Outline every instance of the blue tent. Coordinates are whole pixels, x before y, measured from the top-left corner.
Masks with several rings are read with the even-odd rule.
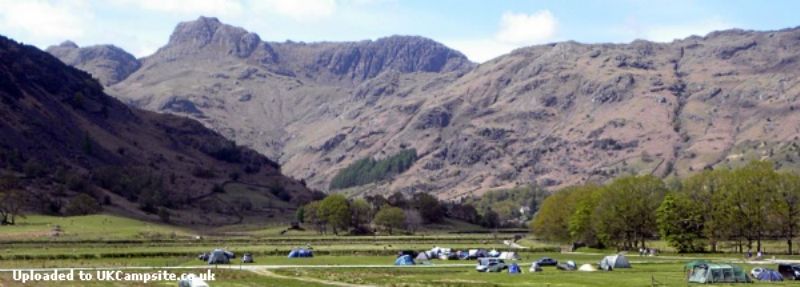
[[[783,277],[779,272],[772,270],[767,269],[758,274],[757,279],[763,281],[783,281]]]
[[[508,269],[508,273],[515,274],[517,274],[522,273],[520,268],[518,264],[516,263],[512,263],[509,267]]]
[[[395,262],[395,265],[413,265],[415,264],[411,256],[409,255],[405,255],[398,257]]]
[[[304,258],[313,257],[313,255],[312,251],[307,249],[302,248],[298,248],[296,249],[292,249],[288,256],[288,258]]]

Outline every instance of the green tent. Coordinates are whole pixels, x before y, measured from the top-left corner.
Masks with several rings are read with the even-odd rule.
[[[691,274],[688,279],[688,282],[693,283],[746,283],[751,282],[750,279],[744,271],[737,266],[725,264],[714,264],[709,263],[705,264],[699,264],[693,267]]]
[[[695,260],[691,261],[684,265],[684,272],[690,271],[694,269],[694,267],[699,265],[712,263],[710,261],[699,259],[700,260]]]

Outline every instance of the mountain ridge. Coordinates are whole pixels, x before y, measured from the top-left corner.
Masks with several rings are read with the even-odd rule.
[[[111,94],[147,109],[190,116],[233,139],[280,160],[288,174],[307,180],[311,186],[325,190],[336,171],[363,157],[385,158],[406,148],[416,148],[420,159],[407,171],[390,180],[351,190],[354,194],[397,191],[429,191],[447,199],[525,184],[538,184],[552,189],[588,181],[600,181],[626,173],[652,173],[663,177],[680,176],[710,167],[734,165],[746,159],[772,159],[781,165],[796,166],[797,130],[791,128],[799,119],[790,112],[798,105],[796,74],[800,29],[791,28],[764,32],[732,29],[662,43],[639,40],[624,44],[585,44],[572,41],[525,47],[476,66],[457,51],[441,51],[424,43],[411,47],[425,47],[430,53],[389,45],[374,57],[360,57],[357,66],[346,60],[373,50],[352,43],[268,43],[275,56],[267,62],[227,58],[204,63],[189,57],[178,57],[168,62],[158,62],[152,71],[141,69],[122,82],[109,86]],[[436,69],[424,69],[409,58],[422,53],[430,63],[447,62]],[[391,65],[370,66],[372,60],[384,64],[389,56]]]
[[[163,213],[171,214],[169,222],[181,224],[226,224],[278,211],[271,208],[257,206],[249,210],[240,209],[219,193],[229,182],[244,185],[271,186],[282,189],[287,200],[297,204],[310,200],[312,193],[302,183],[282,175],[278,164],[250,149],[241,147],[190,119],[131,108],[104,93],[102,85],[85,72],[66,65],[53,56],[30,46],[21,45],[5,37],[0,37],[0,73],[3,77],[0,83],[0,109],[3,121],[0,125],[0,166],[5,184],[16,182],[12,188],[19,188],[32,199],[27,207],[33,211],[62,215],[65,206],[77,195],[86,194],[101,204],[106,211],[128,215],[133,217],[164,221]]]

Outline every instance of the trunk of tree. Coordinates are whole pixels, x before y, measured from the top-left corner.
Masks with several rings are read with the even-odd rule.
[[[718,252],[717,251],[717,243],[715,239],[711,239],[709,243],[710,243],[711,248],[711,252],[714,253]]]
[[[788,253],[790,255],[792,255],[792,250],[793,252],[792,247],[793,247],[792,244],[792,238],[790,235],[787,239]]]

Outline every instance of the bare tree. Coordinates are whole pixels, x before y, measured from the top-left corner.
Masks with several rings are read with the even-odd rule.
[[[421,214],[418,210],[414,209],[404,209],[405,217],[405,224],[407,231],[413,233],[417,231],[421,227],[423,223],[423,219]]]

